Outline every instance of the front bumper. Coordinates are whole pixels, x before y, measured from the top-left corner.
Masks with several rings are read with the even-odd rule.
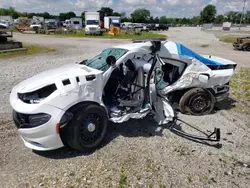
[[[23,117],[25,116],[20,116],[20,113],[15,111],[14,109],[13,114],[13,119],[16,126],[18,130],[19,134],[23,141],[26,147],[30,148],[30,149],[42,151],[58,149],[64,146],[61,140],[61,138],[58,131],[58,127],[57,127],[64,112],[58,109],[57,110],[53,109],[53,112],[49,121],[39,126],[35,127],[24,128],[22,127],[22,123],[23,123],[20,117]],[[25,114],[27,116],[31,114]]]
[[[99,30],[87,30],[89,31],[85,31],[85,34],[89,35],[93,34],[97,34],[97,35],[101,34],[101,31]]]
[[[41,104],[29,104],[25,103],[18,98],[15,88],[11,93],[10,98],[10,102],[11,106],[14,111],[13,118],[20,136],[22,139],[26,147],[30,148],[30,149],[42,151],[58,149],[64,146],[60,136],[58,132],[58,125],[62,117],[65,113],[65,111],[51,105],[45,104],[39,103]],[[15,119],[14,115],[19,113],[25,115],[29,115],[45,113],[51,116],[49,120],[42,124],[42,123],[38,126],[34,127],[30,126],[23,126],[27,120],[23,119],[21,120]]]
[[[238,50],[242,50],[242,44],[236,43],[237,42],[233,43],[233,47]]]

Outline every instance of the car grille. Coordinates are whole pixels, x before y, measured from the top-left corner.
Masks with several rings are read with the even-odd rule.
[[[91,31],[95,31],[98,30],[94,27],[90,27],[89,30]]]

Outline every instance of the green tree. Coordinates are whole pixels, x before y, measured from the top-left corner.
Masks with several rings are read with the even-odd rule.
[[[111,15],[113,16],[117,16],[121,17],[121,13],[115,12]]]
[[[167,24],[168,22],[168,18],[167,20],[166,16],[162,16],[161,18],[160,16],[159,23],[163,24]]]
[[[181,19],[180,23],[185,25],[188,24],[189,24],[189,23],[188,19],[184,17],[184,18]]]
[[[216,7],[213,5],[208,5],[201,11],[200,15],[200,19],[201,23],[213,23],[215,21],[215,17],[217,12]]]
[[[240,23],[240,21],[242,13],[240,12],[234,11],[230,11],[226,13],[225,16],[228,18],[225,20],[233,23]]]
[[[217,15],[215,20],[214,23],[217,24],[222,24],[225,20],[224,15]]]
[[[153,22],[158,24],[160,21],[161,20],[157,17],[153,20],[155,21]]]
[[[151,15],[148,21],[148,23],[154,23],[154,19]]]
[[[247,11],[245,15],[245,23],[249,24],[250,22],[250,11]]]
[[[131,17],[133,22],[144,23],[148,22],[148,21],[150,18],[150,11],[144,8],[138,8],[140,9],[136,9],[132,14],[131,12]]]
[[[66,13],[60,13],[59,16],[60,21],[65,21],[66,19]]]
[[[200,23],[200,17],[199,16],[195,16],[190,19],[190,23],[194,25],[199,25]]]
[[[107,16],[112,16],[114,11],[112,11],[114,10],[108,7],[100,7],[102,8],[98,11],[100,14],[100,20],[103,21],[104,21],[104,17]]]
[[[84,22],[85,19],[85,15],[86,11],[85,11],[81,13],[81,17]]]
[[[70,11],[71,12],[67,12],[66,15],[66,19],[68,19],[76,17],[76,14],[74,12]]]
[[[43,19],[50,19],[51,17],[51,16],[48,12],[44,12],[44,14],[43,12],[41,16],[45,18]]]

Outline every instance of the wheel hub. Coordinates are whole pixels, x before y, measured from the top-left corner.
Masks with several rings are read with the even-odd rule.
[[[196,99],[194,101],[194,108],[198,110],[201,110],[206,107],[206,103],[204,99],[200,98]]]
[[[197,112],[203,111],[207,106],[208,105],[206,101],[206,97],[204,96],[195,96],[191,99],[190,103],[191,101],[190,106],[190,108]]]
[[[96,125],[93,123],[89,123],[87,126],[88,131],[90,132],[94,132],[96,128]]]

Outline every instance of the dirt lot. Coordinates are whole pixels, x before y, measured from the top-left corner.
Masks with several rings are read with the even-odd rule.
[[[22,35],[17,33],[15,38],[26,43],[49,45],[59,49],[55,52],[33,56],[0,60],[0,152],[0,187],[88,187],[123,187],[164,187],[248,187],[250,183],[250,168],[244,168],[238,161],[250,163],[250,131],[248,126],[249,116],[242,114],[238,114],[232,110],[233,104],[222,105],[225,108],[219,108],[214,114],[202,117],[187,116],[179,114],[181,119],[205,131],[211,130],[215,127],[221,128],[221,140],[220,144],[197,143],[178,136],[164,127],[158,127],[150,116],[143,120],[139,121],[132,120],[124,124],[111,124],[104,144],[100,149],[92,153],[81,153],[68,150],[64,148],[49,152],[33,152],[24,146],[11,120],[11,110],[8,99],[11,88],[21,81],[37,73],[50,68],[88,58],[106,47],[116,44],[129,42],[124,40],[108,40],[69,38],[62,38],[50,36]],[[166,33],[170,40],[178,41],[200,53],[216,55],[230,59],[238,63],[239,67],[249,67],[250,53],[235,51],[230,44],[223,44],[210,32],[201,32],[199,28],[174,28]],[[192,131],[183,124],[177,124],[186,130]]]

